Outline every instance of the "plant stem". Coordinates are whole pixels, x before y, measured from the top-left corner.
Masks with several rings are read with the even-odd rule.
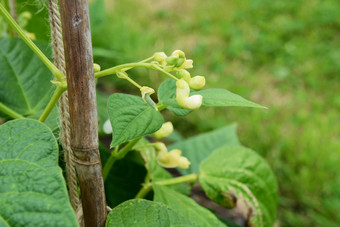
[[[156,69],[156,70],[161,72],[165,74],[171,78],[177,81],[178,80],[180,80],[178,78],[174,76],[170,73],[155,65],[153,65],[153,68]]]
[[[175,178],[174,178],[158,181],[153,182],[153,184],[164,185],[170,185],[183,183],[188,182],[192,182],[197,181],[198,177],[198,175],[196,174],[192,174],[183,176]],[[135,197],[136,199],[139,198],[144,198],[147,193],[152,189],[152,183],[145,183],[140,191],[139,191]]]
[[[132,79],[129,77],[124,78],[127,80],[135,86],[140,89],[142,86],[140,85]]]
[[[154,64],[150,63],[146,63],[142,62],[149,59],[147,59],[143,60],[143,61],[135,63],[129,63],[116,66],[99,72],[95,73],[95,78],[99,78],[110,75],[115,74],[119,71],[123,70],[124,71],[130,70],[131,69],[135,67],[142,67],[156,70],[161,72],[173,79],[176,80],[178,80],[178,78],[171,74],[172,73],[167,72],[161,68]]]
[[[1,111],[14,119],[21,119],[25,117],[21,115],[8,107],[2,103],[0,101],[0,111]]]
[[[56,89],[49,102],[45,108],[42,114],[39,119],[40,122],[44,122],[52,110],[59,99],[60,97],[66,89],[67,88],[58,86]]]
[[[152,188],[152,184],[150,183],[146,183],[148,184],[144,184],[142,188],[137,194],[135,197],[135,199],[144,198]]]
[[[103,170],[103,175],[104,181],[105,181],[115,161],[116,161],[125,157],[126,155],[141,138],[142,137],[140,137],[130,141],[127,145],[118,152],[115,151],[111,153],[110,157],[109,158],[105,164]]]
[[[99,78],[110,75],[115,74],[119,71],[126,68],[130,69],[136,67],[140,67],[151,68],[151,69],[153,68],[152,64],[148,63],[142,63],[136,62],[138,63],[129,63],[116,66],[99,72],[95,73],[95,78]]]
[[[17,33],[23,40],[31,49],[41,60],[49,69],[56,78],[60,81],[64,79],[64,75],[62,73],[40,50],[25,33],[15,21],[1,3],[0,4],[0,12],[5,19],[8,23]]]
[[[167,106],[161,103],[157,103],[157,107],[158,111],[161,111],[167,107]]]
[[[188,182],[193,182],[197,180],[198,179],[198,175],[196,174],[190,174],[188,175],[187,175],[179,177],[163,180],[154,182],[154,184],[163,185],[170,185],[183,183]]]

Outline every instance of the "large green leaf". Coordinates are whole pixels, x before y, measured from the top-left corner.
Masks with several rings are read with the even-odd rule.
[[[203,97],[202,107],[217,106],[215,107],[222,106],[236,106],[253,107],[264,108],[264,107],[260,105],[247,100],[240,96],[229,91],[225,89],[222,89],[214,88],[212,89],[208,89],[199,91],[195,91],[191,93],[192,95],[199,94],[203,96]]]
[[[273,226],[276,216],[278,189],[276,180],[274,175],[266,161],[253,151],[241,146],[224,146],[217,149],[206,159],[200,164],[200,175],[199,180],[208,197],[223,206],[229,206],[233,203],[229,198],[235,198],[244,200],[252,211],[250,222],[254,226],[264,227]]]
[[[168,109],[175,114],[179,116],[184,116],[192,112],[192,110],[188,110],[183,108],[179,106],[176,100],[176,81],[175,81],[171,79],[166,79],[160,86],[158,90],[158,98],[161,103],[167,106],[167,110]]]
[[[61,170],[58,166],[58,145],[50,129],[45,125],[35,120],[23,119],[19,120],[10,121],[0,126],[0,220],[4,221],[10,226],[77,226],[76,219],[72,208],[69,202],[66,187]]]
[[[111,211],[108,216],[106,222],[106,227],[165,227],[170,226],[185,227],[189,227],[193,226],[189,220],[185,218],[176,211],[161,203],[139,199],[137,200],[130,200],[123,203],[118,206]]]
[[[154,193],[154,201],[161,202],[165,204],[179,213],[188,219],[193,223],[193,226],[202,226],[211,227],[209,226],[219,227],[226,226],[220,221],[219,221],[215,215],[205,208],[200,206],[195,202],[191,199],[186,196],[179,193],[165,186],[158,185],[153,183]]]
[[[210,155],[215,149],[221,146],[226,145],[238,145],[239,143],[236,132],[236,123],[210,132],[209,132],[194,136],[182,141],[176,143],[170,146],[169,149],[175,149],[175,148],[179,149],[183,152],[183,156],[187,157],[191,163],[188,169],[179,169],[183,174],[198,173],[199,166],[200,162]]]
[[[136,138],[149,134],[156,132],[162,125],[164,121],[162,115],[157,111],[144,102],[142,98],[136,96],[116,93],[110,96],[108,102],[108,112],[112,127],[113,131],[113,139],[111,143],[111,147],[115,146]]]
[[[0,38],[0,76],[1,80],[0,87],[0,102],[15,111],[23,115],[33,115],[42,111],[42,110],[46,105],[55,89],[55,86],[49,82],[54,78],[47,68],[40,60],[27,46],[21,39]]]
[[[199,94],[203,96],[202,107],[206,107],[213,106],[217,107],[230,106],[237,106],[252,107],[265,108],[260,105],[247,100],[240,96],[229,91],[225,89],[213,88],[214,89],[209,89],[197,91],[191,90],[190,95]],[[163,104],[171,111],[175,114],[179,116],[184,116],[190,113],[192,111],[183,108],[179,106],[176,100],[176,81],[169,79],[161,84],[158,90],[158,97],[162,104]]]

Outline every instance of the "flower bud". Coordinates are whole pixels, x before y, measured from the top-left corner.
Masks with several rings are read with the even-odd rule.
[[[169,56],[171,57],[167,57],[166,60],[167,64],[170,65],[176,65],[177,63],[178,57],[174,56]]]
[[[179,66],[183,65],[184,61],[185,63],[185,58],[178,58],[176,62],[175,67],[181,67]]]
[[[202,101],[203,97],[200,95],[194,95],[189,97],[190,91],[189,85],[182,79],[181,79],[176,82],[177,89],[176,90],[176,100],[179,105],[184,108],[192,110],[197,109],[202,105]]]
[[[167,149],[164,143],[160,142],[158,142],[154,143],[154,145],[155,149],[159,152],[165,152],[163,151],[167,152]]]
[[[188,83],[190,82],[191,78],[190,74],[187,70],[183,69],[182,69],[178,71],[177,74],[181,79],[183,79]]]
[[[203,97],[200,95],[195,95],[191,96],[185,99],[181,106],[186,109],[193,110],[200,108],[201,104],[202,106],[202,101]]]
[[[24,31],[27,37],[31,39],[32,40],[36,40],[36,37],[34,33],[32,33]]]
[[[143,100],[146,102],[145,97],[146,94],[150,95],[155,93],[154,89],[151,88],[146,86],[142,86],[140,89]]]
[[[160,165],[167,168],[173,168],[177,167],[184,168],[188,168],[190,164],[189,160],[186,158],[181,156],[181,151],[177,149],[173,149],[175,150],[171,150],[170,152],[164,151],[159,152],[157,156],[157,160]]]
[[[190,163],[191,164],[189,160],[185,157],[181,156],[178,161],[178,167],[181,168],[185,169],[189,168]]]
[[[174,50],[176,51],[172,51],[174,52],[170,55],[172,56],[176,56],[178,58],[185,58],[185,53],[183,51],[179,50]]]
[[[196,76],[192,78],[191,78],[189,82],[190,89],[191,88],[197,90],[202,89],[205,85],[206,81],[204,76]]]
[[[185,62],[178,68],[183,69],[188,69],[193,68],[193,60],[189,59],[185,60]]]
[[[167,137],[173,132],[173,126],[171,122],[169,121],[170,122],[163,123],[162,127],[157,131],[152,135],[157,139],[159,139]]]
[[[155,52],[153,56],[155,61],[162,65],[164,65],[167,58],[167,55],[163,52]]]
[[[112,128],[109,118],[108,121],[107,119],[103,125],[103,129],[104,133],[109,134],[113,133],[112,132]]]
[[[94,68],[94,72],[99,72],[101,69],[100,65],[95,63],[93,65]]]

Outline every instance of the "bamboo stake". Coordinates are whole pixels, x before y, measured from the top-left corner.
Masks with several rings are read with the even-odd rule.
[[[66,68],[71,124],[71,146],[73,150],[75,158],[76,168],[79,180],[80,190],[84,216],[85,226],[104,226],[106,217],[106,207],[103,178],[102,177],[102,169],[98,147],[98,125],[96,103],[96,96],[93,66],[93,59],[88,7],[88,0],[60,0],[63,31],[63,35],[65,52]]]

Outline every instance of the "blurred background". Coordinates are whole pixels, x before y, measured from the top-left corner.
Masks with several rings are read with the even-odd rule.
[[[269,108],[268,110],[245,108],[218,108],[202,109],[182,118],[175,118],[170,115],[165,117],[172,120],[176,128],[185,137],[208,131],[234,122],[238,123],[238,134],[242,144],[256,151],[266,159],[276,174],[280,190],[278,217],[278,226],[340,226],[340,136],[340,41],[340,0],[301,0],[287,1],[257,0],[231,1],[219,0],[94,0],[90,2],[91,25],[95,62],[100,64],[103,69],[122,63],[138,61],[147,58],[157,51],[163,51],[168,54],[177,49],[183,50],[189,58],[194,60],[192,75],[201,75],[207,78],[207,87],[222,87]],[[32,19],[27,22],[26,30],[35,34],[37,40],[49,41],[47,15],[46,9],[35,1],[22,1],[19,11],[36,9]],[[125,81],[111,78],[100,79],[98,85],[101,91],[108,94],[119,91],[138,94],[140,92]],[[143,69],[135,69],[130,75],[142,84],[156,88],[166,78],[155,72]]]

